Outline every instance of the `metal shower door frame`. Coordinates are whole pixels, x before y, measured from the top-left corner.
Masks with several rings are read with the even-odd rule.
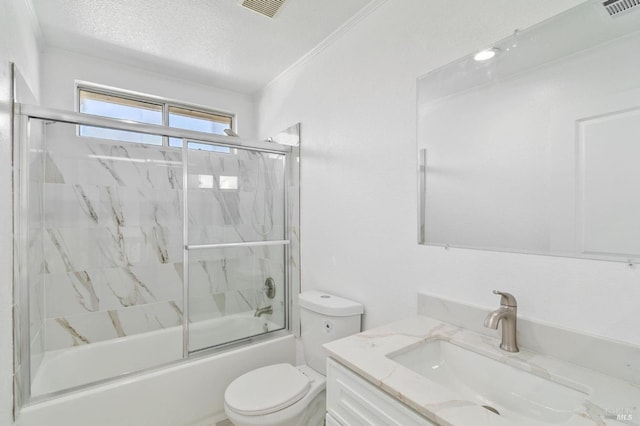
[[[188,201],[189,151],[189,143],[209,144],[210,145],[232,147],[232,146],[209,142],[197,139],[182,138],[183,217],[183,330],[183,358],[187,358],[192,354],[237,344],[237,342],[229,342],[191,351],[189,349],[189,341],[190,337],[189,328],[189,252],[198,250],[232,248],[276,246],[283,246],[285,252],[283,257],[285,276],[283,301],[285,301],[284,308],[284,330],[290,330],[291,305],[288,301],[291,293],[290,260],[290,229],[288,209],[289,203],[289,193],[290,169],[289,164],[293,150],[291,146],[285,151],[244,146],[235,148],[269,154],[278,154],[284,156],[284,178],[283,187],[285,239],[280,240],[253,241],[229,243],[189,244],[189,205]],[[249,340],[257,336],[250,336],[240,341]],[[261,335],[269,334],[273,332],[266,332]]]

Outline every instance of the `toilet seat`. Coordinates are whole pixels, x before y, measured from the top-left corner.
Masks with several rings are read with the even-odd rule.
[[[305,396],[309,391],[311,384],[311,380],[297,368],[289,364],[284,363],[267,366],[249,372],[239,377],[228,386],[225,393],[225,401],[227,406],[236,413],[248,416],[260,416],[281,410],[294,404]]]

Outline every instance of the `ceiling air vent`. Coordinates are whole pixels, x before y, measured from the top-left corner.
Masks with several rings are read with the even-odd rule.
[[[634,8],[640,6],[640,0],[608,0],[602,3],[610,16],[616,16],[629,11]]]
[[[274,16],[286,0],[245,0],[242,2],[242,6],[271,18]]]

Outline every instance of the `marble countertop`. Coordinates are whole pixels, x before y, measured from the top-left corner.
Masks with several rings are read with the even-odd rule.
[[[352,336],[325,344],[329,356],[432,421],[444,425],[471,425],[512,426],[514,422],[495,414],[482,407],[478,401],[465,400],[451,390],[397,363],[387,356],[435,340],[442,340],[568,387],[579,390],[585,394],[585,401],[570,418],[557,424],[574,426],[593,425],[640,425],[640,385],[624,381],[559,359],[533,352],[521,347],[518,353],[509,353],[498,349],[499,339],[493,338],[424,316],[415,316]],[[541,424],[539,420],[528,418],[517,424]]]

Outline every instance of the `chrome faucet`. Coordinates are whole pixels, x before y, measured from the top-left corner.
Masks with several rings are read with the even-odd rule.
[[[254,317],[260,317],[261,315],[268,314],[272,314],[273,312],[272,306],[270,305],[265,307],[256,309],[255,314],[254,312]]]
[[[499,321],[502,321],[502,341],[499,347],[503,350],[510,352],[519,352],[516,335],[517,307],[517,302],[514,296],[509,293],[494,290],[493,293],[501,295],[501,303],[500,308],[489,313],[485,319],[484,326],[493,329],[497,330]]]

